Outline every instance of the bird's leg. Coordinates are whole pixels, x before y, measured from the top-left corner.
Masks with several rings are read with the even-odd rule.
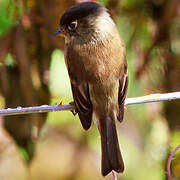
[[[73,101],[69,103],[69,104],[74,106],[75,108],[76,109],[72,110],[71,111],[74,116],[77,114],[77,109],[74,102]]]

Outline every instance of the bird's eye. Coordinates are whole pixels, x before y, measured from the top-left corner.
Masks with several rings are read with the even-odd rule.
[[[75,30],[77,26],[77,20],[72,22],[71,22],[68,27],[68,29],[72,31],[73,30]]]

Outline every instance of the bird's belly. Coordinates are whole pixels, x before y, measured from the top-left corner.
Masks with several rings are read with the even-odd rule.
[[[92,105],[93,103],[93,111],[95,111],[95,113],[101,115],[107,113],[107,114],[112,112],[113,111],[117,112],[118,110],[118,99],[119,83],[118,81],[114,81],[110,80],[103,83],[95,84],[89,83],[89,89]]]

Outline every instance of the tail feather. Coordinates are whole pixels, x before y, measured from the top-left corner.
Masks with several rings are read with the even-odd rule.
[[[102,175],[105,176],[111,172],[113,170],[117,172],[123,172],[124,170],[124,165],[121,153],[119,147],[118,139],[117,134],[115,123],[115,121],[113,118],[107,117],[101,121],[99,122],[101,123],[100,127],[101,139],[102,157]]]

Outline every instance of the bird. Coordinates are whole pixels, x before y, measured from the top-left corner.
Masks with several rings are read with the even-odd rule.
[[[95,2],[85,2],[74,5],[64,13],[61,17],[58,31],[54,35],[59,35],[65,37],[64,57],[71,85],[75,108],[83,128],[87,130],[91,127],[92,121],[95,122],[100,133],[101,141],[101,172],[103,176],[107,176],[110,172],[115,171],[119,173],[124,171],[124,164],[119,145],[116,127],[116,121],[122,122],[124,114],[124,106],[128,85],[128,72],[126,60],[126,52],[124,43],[118,32],[116,25],[107,9],[103,6]]]

